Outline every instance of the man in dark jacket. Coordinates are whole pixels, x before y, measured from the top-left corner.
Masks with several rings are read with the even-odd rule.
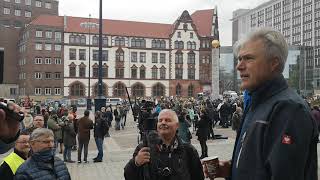
[[[78,150],[78,163],[81,163],[81,158],[82,150],[84,147],[84,162],[87,163],[88,147],[88,146],[90,139],[90,130],[93,129],[93,122],[89,117],[89,113],[91,113],[87,110],[85,110],[84,115],[85,116],[81,118],[77,121],[78,133],[78,141],[79,145]]]
[[[25,131],[21,133],[15,144],[14,151],[4,158],[2,163],[0,167],[0,175],[1,179],[8,180],[12,180],[14,179],[14,175],[21,164],[25,163],[24,162],[28,157],[28,155],[30,151],[30,147],[29,142],[30,134],[26,131]]]
[[[68,117],[68,121],[66,121],[63,127],[63,132],[64,132],[63,136],[64,150],[63,157],[65,162],[74,163],[73,159],[72,161],[71,159],[71,155],[72,147],[76,145],[76,134],[73,122],[74,118],[75,117],[71,114],[68,114],[67,119]]]
[[[237,67],[242,81],[241,88],[249,91],[251,98],[251,102],[246,109],[236,140],[232,160],[230,161],[220,161],[217,177],[229,177],[233,180],[246,180],[250,179],[257,180],[317,180],[317,143],[318,133],[315,121],[312,119],[309,108],[303,99],[294,91],[289,88],[287,83],[282,74],[288,53],[288,48],[285,39],[281,33],[267,28],[262,28],[256,30],[243,40],[239,41],[235,48],[235,54],[239,61]]]
[[[33,152],[30,159],[26,160],[18,169],[15,176],[15,180],[47,180],[52,179],[67,180],[71,180],[70,175],[66,166],[62,160],[54,156],[54,136],[52,131],[48,129],[44,128],[38,128],[34,130],[30,137],[30,145]]]
[[[133,155],[133,157],[127,164],[124,169],[124,175],[126,180],[144,180],[144,165],[148,164],[149,166],[150,179],[155,180],[203,180],[204,178],[200,161],[198,154],[195,148],[190,144],[183,143],[179,137],[176,134],[179,125],[178,118],[175,112],[169,109],[165,109],[160,112],[158,117],[157,128],[158,134],[163,142],[150,146],[152,147],[145,147],[141,144],[137,147]]]
[[[108,129],[107,121],[102,116],[102,112],[100,111],[96,111],[95,115],[94,130],[94,136],[96,144],[98,150],[98,154],[97,157],[93,159],[95,163],[96,162],[102,162],[103,158],[103,145],[104,137]]]

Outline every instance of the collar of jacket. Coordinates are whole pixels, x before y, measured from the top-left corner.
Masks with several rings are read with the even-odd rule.
[[[18,151],[15,147],[14,149],[14,153],[15,153],[19,156],[25,160],[28,158],[24,156],[26,155],[22,152],[20,151]]]
[[[288,86],[288,85],[282,74],[264,83],[262,83],[264,84],[251,92],[249,92],[249,94],[251,97],[251,108],[255,108],[256,106],[262,102],[263,102],[268,99],[272,96],[289,87]]]

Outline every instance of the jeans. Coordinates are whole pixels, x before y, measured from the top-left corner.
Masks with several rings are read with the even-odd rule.
[[[84,148],[84,161],[87,161],[88,150],[88,146],[89,142],[83,142],[79,141],[78,154],[78,161],[81,161],[81,157],[83,146]]]
[[[65,148],[64,151],[63,155],[64,161],[71,161],[71,156],[72,146],[68,146],[64,145]]]
[[[96,158],[98,160],[102,160],[103,158],[103,147],[104,143],[103,145],[104,138],[102,137],[95,137],[95,140],[98,151],[98,154]]]

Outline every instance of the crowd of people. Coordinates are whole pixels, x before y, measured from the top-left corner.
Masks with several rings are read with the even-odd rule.
[[[145,103],[134,102],[133,109],[134,120],[138,120],[140,130],[144,132],[145,138],[142,143],[137,146],[132,157],[124,167],[124,176],[126,180],[202,180],[206,177],[212,179],[219,177],[235,180],[257,179],[262,180],[272,179],[277,180],[289,179],[302,180],[318,180],[317,162],[318,124],[320,117],[319,108],[316,106],[311,110],[306,101],[301,98],[296,92],[290,89],[282,74],[288,53],[288,47],[282,33],[266,28],[262,28],[254,31],[235,45],[234,51],[238,61],[237,69],[240,73],[241,81],[241,87],[244,91],[244,99],[225,99],[221,100],[201,99],[162,98],[155,101],[155,105],[152,109]],[[7,177],[11,179],[71,179],[65,163],[75,163],[71,158],[72,149],[78,149],[78,163],[87,163],[88,149],[92,128],[98,152],[94,162],[103,162],[103,139],[110,136],[109,130],[113,126],[118,131],[125,128],[129,105],[117,105],[116,108],[104,107],[94,113],[94,122],[90,117],[90,111],[85,110],[82,118],[78,117],[75,107],[68,109],[62,105],[56,109],[49,107],[42,110],[37,109],[33,117],[27,114],[21,124],[5,112],[14,113],[20,111],[18,106],[12,106],[7,112],[0,108],[0,153],[4,153],[14,146],[13,152],[6,156],[0,167],[0,177]],[[202,159],[209,156],[206,140],[219,138],[214,133],[213,128],[216,124],[227,129],[230,125],[237,133],[232,156],[229,160],[219,160],[218,165],[214,171]],[[193,132],[196,136],[201,146],[201,156],[191,142]],[[154,119],[155,129],[147,127],[145,121]],[[63,152],[63,160],[58,159],[54,154]],[[82,160],[82,150],[84,155]]]

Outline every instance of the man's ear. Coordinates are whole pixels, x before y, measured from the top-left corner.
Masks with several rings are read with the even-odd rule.
[[[271,64],[271,68],[272,72],[278,71],[280,67],[279,68],[280,64],[280,61],[278,57],[274,57],[273,59],[272,57]]]

